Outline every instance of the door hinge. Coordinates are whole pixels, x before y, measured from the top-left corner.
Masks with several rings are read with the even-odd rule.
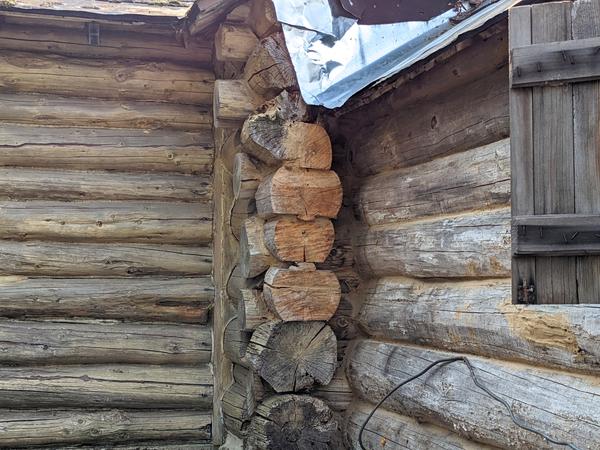
[[[517,303],[522,304],[529,305],[537,303],[536,294],[536,286],[532,283],[528,283],[524,280],[521,280],[517,289]]]
[[[92,46],[100,46],[100,27],[99,23],[95,22],[90,22],[87,24],[88,38],[88,44]]]

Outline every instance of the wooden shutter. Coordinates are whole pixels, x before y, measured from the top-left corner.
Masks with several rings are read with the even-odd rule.
[[[600,303],[600,80],[600,0],[584,2],[557,2],[512,8],[509,19],[510,35],[511,83],[510,99],[513,225],[513,300],[518,303]]]

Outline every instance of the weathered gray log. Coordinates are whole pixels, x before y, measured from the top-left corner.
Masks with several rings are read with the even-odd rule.
[[[151,440],[163,440],[168,441],[193,439],[198,440],[210,439],[211,416],[208,412],[179,410],[147,411],[125,410],[99,410],[97,411],[53,409],[49,410],[0,410],[0,448],[28,448],[40,446],[51,446],[60,445],[61,449],[70,444],[123,443]]]
[[[216,80],[214,85],[213,112],[215,127],[222,128],[235,128],[240,127],[249,115],[265,101],[252,91],[244,80]]]
[[[517,416],[526,423],[549,434],[555,439],[570,442],[583,449],[592,449],[591,443],[600,442],[600,388],[595,377],[570,375],[532,367],[469,356],[478,379],[494,393],[509,402]],[[427,422],[436,423],[469,439],[502,448],[516,448],[528,450],[556,448],[537,435],[522,429],[514,424],[505,408],[477,387],[470,378],[469,371],[463,363],[455,363],[439,368],[427,376],[414,381],[410,385],[394,394],[384,405],[387,409]],[[457,355],[398,344],[361,341],[349,355],[348,374],[352,388],[361,398],[374,402],[379,400],[399,383],[416,374],[433,361]]]
[[[135,444],[111,445],[111,450],[186,450],[214,450],[214,446],[211,439],[205,439],[203,440],[186,441],[170,440],[166,443],[163,441],[136,441]],[[106,446],[78,446],[61,446],[60,449],[53,448],[52,450],[106,450]]]
[[[341,206],[342,200],[342,188],[340,180],[336,173],[332,171],[327,171],[303,169],[293,169],[282,167],[274,173],[266,177],[261,183],[256,194],[256,204],[258,213],[261,217],[270,218],[279,215],[294,215],[303,220],[313,220],[317,217],[335,218]]]
[[[162,278],[128,279],[102,278],[84,279],[28,278],[16,276],[0,277],[0,316],[16,318],[41,317],[58,317],[62,318],[85,317],[101,319],[112,319],[136,321],[159,321],[191,323],[207,323],[209,310],[214,298],[214,290],[210,276],[195,278]]]
[[[240,320],[235,316],[224,325],[223,338],[223,350],[228,359],[234,363],[248,368],[249,364],[247,357],[247,350],[252,333],[242,329]]]
[[[272,267],[266,272],[263,289],[265,302],[271,312],[278,318],[285,321],[328,321],[334,314],[338,307],[341,296],[340,284],[334,273],[330,271],[317,271],[314,265],[305,263],[297,267],[293,266],[288,269]]]
[[[449,218],[372,228],[364,233],[358,232],[355,252],[359,267],[364,275],[371,276],[404,275],[414,277],[451,277],[471,278],[494,277],[509,277],[511,268],[510,235],[510,209],[501,209],[492,211],[481,212]]]
[[[148,171],[175,172],[198,174],[210,174],[213,163],[213,144],[212,133],[210,129],[193,132],[169,130],[117,129],[93,128],[54,127],[4,123],[0,129],[0,165],[88,170]]]
[[[212,404],[212,391],[213,377],[208,365],[190,367],[134,365],[93,365],[89,366],[59,366],[0,368],[0,401],[3,407],[8,409],[89,407],[104,408],[160,409],[210,409]]]
[[[46,240],[76,242],[126,242],[176,244],[202,244],[212,241],[212,206],[206,203],[189,203],[97,202],[56,202],[32,201],[30,202],[0,202],[0,238],[16,240]]]
[[[256,216],[248,219],[243,224],[240,235],[240,261],[239,266],[241,270],[241,274],[247,278],[253,278],[265,272],[270,266],[279,264],[277,260],[269,251],[264,242],[264,220]]]
[[[189,10],[186,18],[186,22],[185,26],[191,35],[199,34],[207,28],[214,24],[220,17],[225,17],[236,6],[237,2],[234,0],[196,0],[193,8]]]
[[[512,304],[510,279],[493,282],[480,282],[450,283],[444,282],[428,283],[392,278],[383,278],[366,288],[366,296],[358,321],[370,335],[385,338],[412,342],[437,348],[505,359],[520,360],[539,365],[547,365],[596,373],[600,370],[600,307],[596,305],[574,305],[566,308],[555,305],[539,305],[521,306]]]
[[[277,32],[261,40],[254,51],[249,57],[244,70],[244,77],[247,81],[251,89],[266,99],[272,98],[278,95],[281,91],[289,89],[293,90],[297,85],[296,75],[288,52],[283,33]]]
[[[227,287],[226,285],[227,294],[233,302],[240,301],[243,297],[241,291],[244,289],[254,289],[262,287],[263,277],[248,278],[244,277],[239,264],[237,264],[232,271],[227,281]]]
[[[237,153],[234,158],[233,171],[233,184],[234,204],[231,213],[230,226],[233,234],[239,240],[242,227],[246,219],[256,213],[255,194],[258,187],[263,176],[262,171],[250,158],[246,153]]]
[[[262,292],[252,289],[241,289],[241,298],[238,303],[237,313],[240,329],[244,331],[252,331],[262,324],[276,319],[275,315],[270,311],[264,301]]]
[[[405,450],[427,449],[446,450],[491,450],[497,447],[492,447],[465,439],[453,432],[435,425],[420,422],[410,417],[405,416],[380,408],[369,421],[363,433],[362,442],[366,449]],[[345,438],[350,449],[360,449],[359,436],[360,429],[373,409],[374,405],[362,402],[357,402],[350,405],[350,413],[348,418]]]
[[[374,225],[422,218],[428,216],[440,215],[507,205],[510,203],[510,141],[506,139],[476,149],[445,157],[414,167],[384,173],[365,180],[358,194],[358,207],[365,221],[370,225]],[[439,176],[443,171],[447,171],[452,176]]]
[[[272,254],[282,261],[316,263],[321,263],[325,261],[331,252],[334,243],[335,233],[333,224],[329,219],[319,218],[309,222],[303,221],[293,217],[276,217],[264,225],[264,236],[265,244]]]
[[[215,57],[218,62],[234,62],[245,63],[248,58],[255,48],[259,41],[249,26],[243,24],[221,23],[215,35]]]
[[[195,177],[179,174],[147,174],[69,171],[21,168],[6,168],[0,168],[0,199],[9,200],[134,200],[138,201],[155,200],[210,202],[212,195],[210,175]]]
[[[494,68],[494,72],[469,82],[457,89],[451,89],[438,95],[431,95],[422,101],[394,108],[387,102],[383,108],[381,102],[374,102],[369,107],[358,112],[363,120],[357,123],[357,117],[349,115],[341,125],[352,132],[353,167],[362,175],[372,175],[388,170],[411,166],[429,161],[435,158],[491,143],[508,137],[509,133],[507,50],[503,43],[499,45],[504,51],[505,65]],[[373,107],[378,107],[379,111],[372,112]],[[364,152],[365,147],[373,150]],[[361,132],[355,133],[358,128]],[[486,65],[490,62],[480,63]]]
[[[0,57],[0,87],[3,92],[54,94],[66,96],[129,100],[158,101],[187,104],[210,105],[212,100],[214,76],[210,71],[158,62],[115,61],[69,58],[56,55],[38,55],[27,53],[4,51]]]
[[[321,322],[281,322],[275,321],[260,325],[254,332],[245,352],[245,357],[255,371],[278,393],[299,391],[317,384],[326,385],[332,380],[337,364],[337,344],[335,336],[329,327]]]
[[[251,423],[248,431],[247,446],[249,450],[269,450],[290,449],[297,450],[310,449],[332,450],[342,448],[341,438],[336,418],[331,410],[323,401],[313,397],[294,395],[282,395],[270,397],[257,407],[257,412]]]
[[[311,394],[313,396],[321,399],[333,410],[337,412],[343,412],[347,410],[354,396],[348,380],[346,376],[344,367],[339,367],[335,373],[330,383],[326,385],[318,386],[316,388]]]
[[[246,435],[249,423],[256,409],[258,402],[262,401],[265,393],[260,377],[252,371],[240,365],[235,365],[233,372],[234,383],[225,391],[223,398],[223,409],[224,421],[228,430],[241,437]]]
[[[143,324],[88,321],[20,321],[1,319],[0,324],[0,364],[6,365],[71,364],[111,364],[115,363],[140,364],[197,364],[209,362],[211,355],[211,332],[209,328],[192,325]]]
[[[212,253],[211,248],[144,244],[117,244],[113,245],[103,244],[43,243],[35,241],[28,242],[0,241],[0,275],[13,275],[67,277],[71,276],[128,277],[147,275],[209,275],[212,269]]]
[[[47,15],[41,17],[30,14],[22,15],[12,15],[8,14],[4,16],[3,26],[0,32],[0,47],[4,49],[36,53],[51,53],[74,57],[109,59],[134,59],[156,61],[168,61],[179,64],[210,68],[212,57],[212,41],[205,39],[188,39],[186,45],[177,39],[172,27],[153,29],[147,24],[141,27],[137,23],[130,27],[121,25],[117,28],[102,26],[102,37],[98,46],[90,45],[88,35],[84,31],[86,19],[79,20],[71,18],[70,22],[53,20]]]
[[[53,126],[129,128],[158,129],[172,129],[188,131],[197,131],[210,127],[211,121],[209,110],[205,107],[197,105],[182,105],[135,101],[122,101],[54,96],[46,94],[19,94],[1,93],[0,98],[3,107],[0,111],[0,118],[3,122]]]
[[[274,165],[284,164],[291,167],[325,170],[330,170],[332,161],[332,148],[330,139],[325,129],[321,125],[285,120],[279,111],[268,107],[267,111],[254,113],[245,121],[241,133],[241,142],[246,152],[267,164]]]

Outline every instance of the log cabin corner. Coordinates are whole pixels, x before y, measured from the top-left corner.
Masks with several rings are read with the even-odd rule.
[[[455,1],[281,0],[0,0],[0,448],[204,450],[320,449],[393,450],[557,449],[600,450],[600,0],[548,1],[486,0]]]

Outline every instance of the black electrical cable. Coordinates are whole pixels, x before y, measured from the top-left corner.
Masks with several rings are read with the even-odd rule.
[[[367,450],[362,441],[364,431],[368,423],[375,413],[389,397],[402,387],[422,376],[438,365],[449,364],[462,361],[468,368],[472,379],[476,386],[482,390],[492,398],[503,405],[509,413],[512,420],[516,425],[525,430],[537,434],[547,441],[553,444],[568,447],[573,450],[581,450],[571,443],[554,440],[543,432],[532,427],[526,424],[514,415],[512,408],[508,402],[497,395],[480,382],[475,373],[475,370],[468,358],[464,357],[455,357],[453,358],[448,358],[435,361],[417,374],[404,381],[398,385],[378,402],[366,419],[360,429],[358,439],[362,450]]]

